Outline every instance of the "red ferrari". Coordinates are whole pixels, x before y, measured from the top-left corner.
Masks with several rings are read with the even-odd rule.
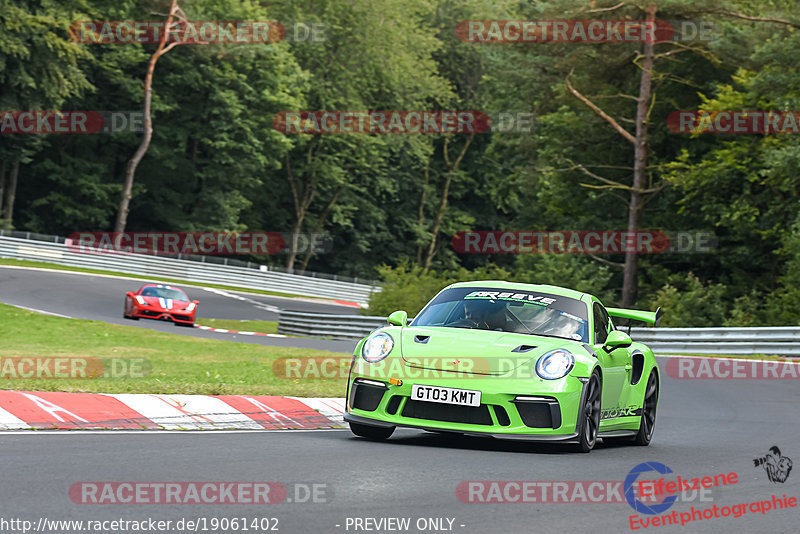
[[[193,326],[198,303],[197,300],[190,301],[187,295],[181,289],[170,286],[153,284],[145,284],[137,292],[127,292],[124,307],[123,316],[128,319],[137,320],[142,317],[146,318],[172,321],[177,325]]]

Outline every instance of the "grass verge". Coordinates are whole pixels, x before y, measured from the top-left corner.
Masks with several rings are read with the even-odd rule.
[[[292,348],[285,348],[198,338],[88,320],[68,319],[42,315],[0,303],[0,389],[22,390],[111,393],[210,394],[242,394],[341,397],[345,390],[345,378],[319,379],[285,379],[273,373],[273,364],[278,358],[302,357],[351,358],[347,354]],[[66,378],[20,379],[14,377],[15,361],[7,358],[72,358],[125,359],[143,359],[150,372],[141,377],[80,379]]]

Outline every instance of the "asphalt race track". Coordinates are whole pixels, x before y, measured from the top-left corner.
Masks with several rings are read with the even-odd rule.
[[[467,534],[581,532],[592,533],[632,532],[630,516],[640,519],[664,516],[637,515],[627,502],[557,502],[470,503],[456,488],[470,481],[515,481],[544,483],[566,481],[622,481],[641,462],[657,462],[670,467],[672,474],[641,477],[676,480],[736,473],[737,481],[701,497],[694,491],[672,505],[666,515],[716,507],[720,509],[783,497],[800,499],[800,473],[797,466],[784,482],[770,482],[764,468],[754,466],[754,459],[765,456],[774,445],[793,462],[800,462],[800,390],[796,380],[705,380],[673,379],[665,372],[666,358],[660,358],[662,390],[655,436],[650,447],[600,445],[589,454],[575,453],[564,447],[400,430],[387,442],[377,443],[356,438],[347,430],[162,432],[46,431],[0,433],[0,448],[3,452],[0,530],[11,531],[1,520],[69,520],[204,521],[198,532],[245,532],[243,528],[212,528],[211,520],[277,518],[278,533],[293,534],[364,532],[454,532]],[[122,294],[140,282],[113,278],[0,268],[0,301],[66,315],[190,335],[234,340],[233,336],[180,328],[151,321],[132,322],[121,319]],[[289,500],[278,504],[82,504],[71,499],[69,491],[73,483],[102,482],[278,482],[287,488]],[[797,533],[800,507],[694,521],[684,525],[652,526],[635,530],[649,532]],[[274,306],[345,313],[348,308],[248,294],[255,304],[188,286],[189,296],[201,300],[202,315],[231,319],[275,320]],[[236,339],[240,341],[334,346],[331,341],[290,338]],[[365,519],[410,518],[410,529],[380,529]],[[312,484],[318,484],[317,502],[305,502]],[[433,518],[443,523],[419,529],[417,521]],[[189,532],[195,528],[172,529],[168,532]],[[123,532],[106,526],[102,532]]]
[[[152,329],[177,334],[275,346],[286,346],[342,352],[352,352],[356,342],[300,338],[284,338],[241,336],[180,327],[164,321],[144,320],[134,321],[123,319],[122,312],[125,292],[137,289],[151,280],[112,277],[71,272],[13,268],[0,266],[0,302],[62,315],[74,318],[97,320],[121,325]],[[197,286],[173,284],[184,289],[190,298],[199,300],[198,317],[222,319],[278,321],[278,308],[321,313],[351,314],[358,313],[356,308],[330,304],[326,302],[316,302],[312,299],[297,299],[228,291],[207,290]],[[248,301],[241,301],[229,295],[244,296]]]
[[[75,432],[0,435],[4,483],[0,497],[6,515],[27,519],[116,519],[245,518],[277,517],[281,534],[346,533],[347,518],[411,517],[412,533],[417,518],[453,518],[453,531],[466,534],[573,532],[610,533],[630,531],[629,519],[634,510],[626,503],[511,503],[493,504],[460,502],[455,490],[462,481],[621,481],[635,465],[647,461],[661,462],[685,479],[736,472],[738,483],[716,490],[702,502],[676,502],[671,509],[679,514],[697,508],[723,507],[778,497],[800,495],[800,473],[792,472],[785,483],[772,483],[753,461],[775,445],[796,462],[800,457],[797,409],[800,397],[796,383],[790,380],[675,380],[664,375],[662,396],[654,442],[645,448],[600,445],[589,454],[567,453],[562,448],[402,430],[386,443],[374,443],[353,437],[348,431],[206,432],[119,433]],[[284,483],[292,497],[294,483],[324,484],[327,502],[261,505],[199,504],[165,505],[75,504],[67,494],[71,484],[89,481],[189,482],[194,481],[256,481]],[[798,533],[798,508],[703,520],[681,526],[649,527],[646,532]]]

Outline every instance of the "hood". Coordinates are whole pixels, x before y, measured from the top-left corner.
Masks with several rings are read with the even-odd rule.
[[[189,305],[189,301],[178,300],[155,297],[143,296],[142,298],[147,302],[149,306],[169,310],[175,309],[177,310],[181,310],[185,308]]]
[[[402,329],[401,338],[401,354],[406,365],[410,367],[475,374],[503,375],[539,357],[547,351],[573,344],[570,340],[488,330],[436,327],[407,327]]]

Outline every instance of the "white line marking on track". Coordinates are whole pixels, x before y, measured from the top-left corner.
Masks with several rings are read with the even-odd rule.
[[[214,288],[202,288],[206,291],[226,297],[253,304],[256,308],[275,313],[279,313],[280,308],[276,306],[267,304],[256,300],[238,295],[222,290]]]
[[[72,319],[72,317],[56,313],[29,307],[18,305],[11,305],[17,308],[23,309],[44,315],[53,316]]]

